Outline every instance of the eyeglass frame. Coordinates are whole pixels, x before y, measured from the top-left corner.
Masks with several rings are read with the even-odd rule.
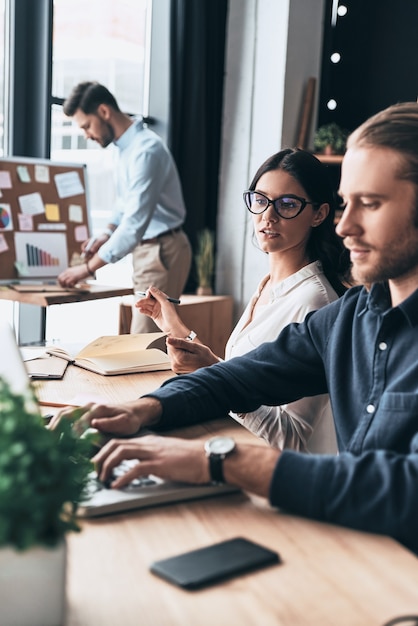
[[[315,206],[320,206],[321,203],[318,202],[308,201],[306,199],[293,194],[283,194],[272,200],[263,193],[255,190],[247,190],[243,192],[243,197],[246,208],[254,215],[261,215],[272,205],[274,210],[277,215],[283,219],[290,220],[295,218],[302,213],[308,204]],[[277,208],[276,209],[275,203],[282,198],[291,198],[297,200],[301,202],[301,206],[298,212],[292,217],[288,217],[281,215]],[[250,194],[257,194],[261,196],[267,200],[267,206],[263,210],[259,212],[255,212],[251,210],[247,203],[246,198]]]

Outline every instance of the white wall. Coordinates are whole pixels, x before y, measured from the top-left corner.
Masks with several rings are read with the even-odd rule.
[[[308,77],[315,76],[319,81],[321,56],[324,0],[230,0],[229,7],[222,140],[222,147],[217,235],[218,243],[216,293],[233,295],[238,317],[262,276],[268,272],[267,257],[255,247],[252,241],[252,222],[242,200],[242,192],[246,189],[259,165],[270,155],[285,147],[296,146],[303,97]]]

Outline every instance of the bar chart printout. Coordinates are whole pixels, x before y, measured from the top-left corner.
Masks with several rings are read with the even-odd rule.
[[[48,252],[30,244],[26,244],[26,252],[27,264],[29,267],[36,266],[55,266],[55,267],[59,265],[59,259],[53,256]]]
[[[16,262],[16,266],[21,277],[36,278],[56,278],[60,272],[64,270],[68,265],[66,238],[63,233],[15,233]]]

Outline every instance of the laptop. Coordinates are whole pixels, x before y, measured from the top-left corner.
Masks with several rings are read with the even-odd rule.
[[[96,472],[92,472],[83,499],[78,508],[78,517],[88,518],[139,509],[147,507],[239,492],[238,488],[232,486],[208,484],[202,485],[195,485],[164,480],[155,476],[149,476],[135,480],[123,489],[110,489],[98,480]],[[2,349],[0,353],[0,374],[11,386],[15,393],[25,393],[30,387],[30,380],[12,329],[8,323],[0,323],[0,343]],[[127,460],[115,469],[115,475],[119,475],[131,467],[137,461]]]

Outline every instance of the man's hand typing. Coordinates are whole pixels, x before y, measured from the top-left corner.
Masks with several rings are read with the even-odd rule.
[[[162,412],[162,408],[160,403],[157,399],[147,397],[117,405],[113,405],[95,404],[91,403],[77,409],[81,413],[79,419],[82,424],[84,429],[90,427],[94,428],[104,433],[113,435],[128,436],[135,435],[140,431],[141,427],[148,426],[157,422]],[[61,419],[70,418],[74,418],[74,408],[71,407],[59,412],[50,422],[49,427],[53,429]]]

